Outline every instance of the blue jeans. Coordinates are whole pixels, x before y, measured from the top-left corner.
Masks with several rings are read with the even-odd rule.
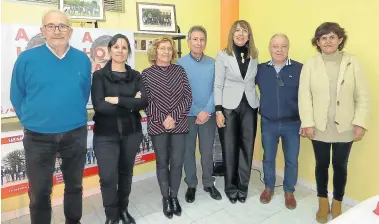
[[[266,187],[273,191],[275,187],[276,177],[276,172],[275,167],[277,151],[280,137],[282,139],[282,143],[283,151],[285,159],[285,165],[284,180],[283,187],[285,192],[294,192],[297,180],[298,174],[298,159],[300,144],[300,137],[299,133],[300,125],[300,121],[271,121],[263,117],[261,119],[262,143],[264,151],[263,166],[264,176],[264,180]]]

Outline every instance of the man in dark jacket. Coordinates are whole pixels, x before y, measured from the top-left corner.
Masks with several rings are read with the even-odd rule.
[[[260,201],[265,204],[270,202],[275,189],[275,163],[279,140],[281,137],[285,162],[285,167],[283,188],[285,193],[285,204],[288,209],[292,209],[296,208],[296,201],[293,194],[297,180],[298,172],[298,160],[300,141],[300,137],[299,133],[300,127],[300,121],[298,107],[298,91],[299,79],[302,67],[302,64],[293,60],[288,58],[289,40],[285,34],[275,34],[270,41],[269,49],[272,59],[259,65],[256,78],[256,82],[259,87],[261,95],[260,102],[262,141],[264,152],[263,165],[265,188],[260,197]]]

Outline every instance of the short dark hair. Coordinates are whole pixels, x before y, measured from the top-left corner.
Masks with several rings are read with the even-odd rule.
[[[344,28],[340,27],[341,26],[337,23],[331,22],[326,22],[322,24],[316,29],[314,37],[312,39],[312,45],[316,47],[319,52],[321,52],[321,48],[317,45],[317,42],[323,35],[331,33],[335,33],[338,37],[339,38],[343,38],[342,42],[339,44],[338,49],[340,51],[342,51],[345,46],[348,36],[347,37],[346,32]]]
[[[126,41],[128,48],[128,54],[127,58],[128,57],[130,56],[132,52],[131,51],[130,41],[129,40],[125,35],[121,34],[116,34],[116,36],[115,34],[109,42],[108,45],[108,49],[110,52],[111,47],[117,43],[118,39],[124,39]]]
[[[103,35],[99,37],[92,43],[91,48],[91,57],[94,61],[95,60],[96,52],[96,48],[101,47],[107,47],[108,44],[112,38],[112,36],[108,35]]]

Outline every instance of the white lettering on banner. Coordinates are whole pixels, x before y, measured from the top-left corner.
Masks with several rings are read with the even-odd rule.
[[[17,116],[10,101],[10,83],[14,64],[19,54],[26,50],[39,46],[45,43],[43,38],[40,33],[40,26],[34,25],[6,24],[2,24],[2,48],[3,46],[1,57],[2,64],[1,73],[1,85],[2,89],[1,98],[1,118]],[[107,45],[111,37],[118,33],[124,34],[129,39],[130,43],[134,43],[134,31],[114,30],[86,28],[80,28],[74,27],[72,36],[70,42],[71,46],[80,50],[87,54],[91,61],[92,67],[92,72],[102,68],[109,59]],[[133,52],[128,60],[128,64],[133,68],[135,67],[135,61],[134,54]],[[87,106],[88,110],[92,108],[92,103],[90,97]]]

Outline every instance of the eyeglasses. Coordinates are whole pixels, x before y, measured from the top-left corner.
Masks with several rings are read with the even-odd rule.
[[[44,27],[47,31],[52,32],[56,30],[57,27],[58,29],[58,30],[62,32],[66,32],[68,31],[70,27],[68,25],[62,24],[54,25],[56,24],[46,24],[48,25],[44,25]]]
[[[173,48],[169,47],[168,48],[160,47],[158,48],[157,49],[164,52],[166,51],[171,52],[173,51]]]
[[[284,87],[284,82],[282,78],[279,74],[276,74],[277,82],[280,87]]]

